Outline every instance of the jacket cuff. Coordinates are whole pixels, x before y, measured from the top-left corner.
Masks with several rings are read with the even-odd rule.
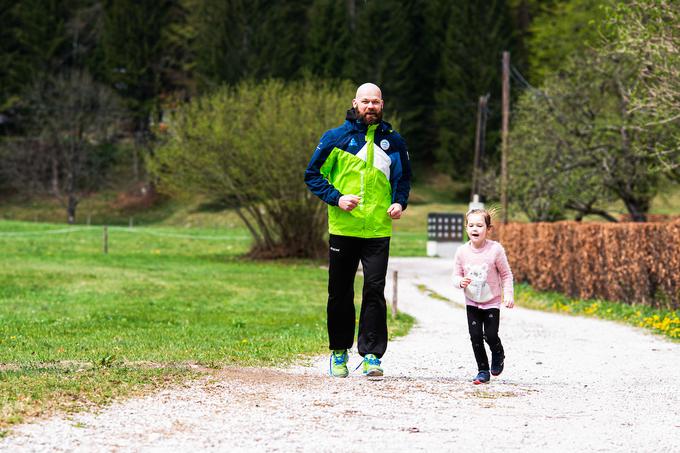
[[[328,205],[329,204],[333,206],[338,206],[339,200],[339,198],[343,195],[338,191],[336,190],[334,194],[329,197]]]

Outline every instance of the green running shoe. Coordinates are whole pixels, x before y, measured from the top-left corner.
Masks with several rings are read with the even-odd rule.
[[[347,366],[348,360],[348,355],[347,350],[333,350],[330,357],[330,368],[329,372],[331,376],[336,377],[347,377],[349,373]]]
[[[363,360],[363,374],[370,377],[374,377],[383,376],[383,370],[380,365],[381,365],[381,361],[373,354],[366,354]]]

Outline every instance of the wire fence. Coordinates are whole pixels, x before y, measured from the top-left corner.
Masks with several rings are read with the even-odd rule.
[[[103,232],[105,236],[109,232],[113,232],[140,235],[147,235],[162,238],[188,239],[192,240],[213,241],[250,240],[251,236],[242,234],[228,235],[183,234],[183,233],[164,232],[149,228],[142,227],[90,226],[83,226],[81,227],[73,227],[53,229],[46,229],[27,231],[0,231],[0,239],[7,238],[17,239],[26,238],[33,238],[45,235],[65,235],[84,232],[86,233]]]

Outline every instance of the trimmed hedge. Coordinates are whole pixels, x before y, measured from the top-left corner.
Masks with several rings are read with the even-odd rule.
[[[500,241],[505,249],[516,280],[526,282],[536,289],[558,291],[575,298],[620,301],[632,304],[643,304],[658,308],[671,309],[680,309],[680,220],[667,223],[586,223],[573,222],[509,224],[495,228],[494,238]]]

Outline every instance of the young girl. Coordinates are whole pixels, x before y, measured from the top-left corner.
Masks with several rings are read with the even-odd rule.
[[[470,240],[457,249],[454,260],[454,285],[464,289],[469,331],[472,347],[478,368],[478,374],[473,380],[474,384],[488,383],[491,375],[498,376],[504,370],[504,350],[498,334],[501,301],[503,297],[506,307],[510,308],[514,307],[513,290],[513,278],[504,249],[498,242],[487,239],[487,234],[491,227],[491,214],[483,209],[472,209],[466,215],[466,230]],[[484,338],[490,347],[492,358],[490,367],[483,342]]]

